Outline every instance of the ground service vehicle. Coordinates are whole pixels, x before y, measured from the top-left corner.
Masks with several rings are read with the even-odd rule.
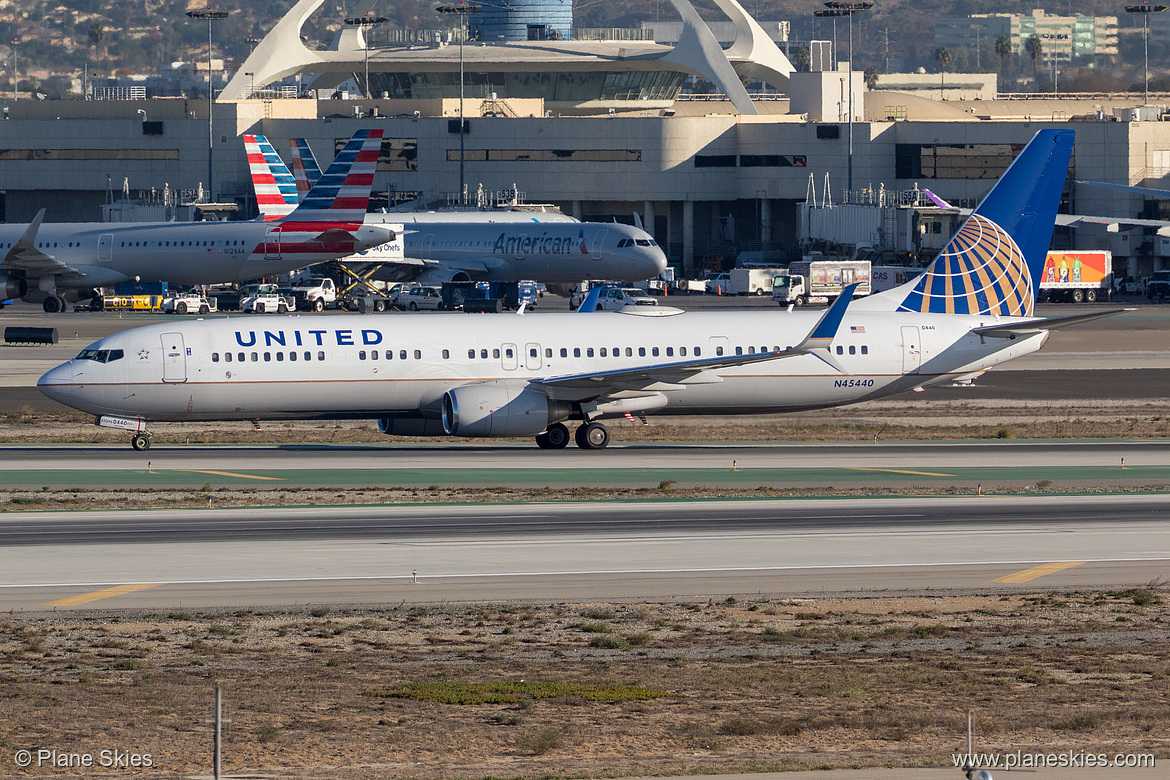
[[[598,303],[598,310],[611,311],[617,311],[626,306],[658,306],[658,301],[644,290],[630,287],[610,287],[602,291]]]
[[[734,295],[767,295],[771,293],[772,289],[773,278],[784,269],[768,267],[766,268],[737,268],[732,270],[729,275],[730,279],[730,292]]]
[[[440,310],[444,308],[443,301],[439,288],[413,284],[396,294],[394,301],[394,305],[401,309],[413,311],[422,310]]]
[[[246,313],[260,313],[273,312],[283,314],[295,306],[295,300],[290,306],[290,302],[274,285],[262,285],[253,293],[241,298],[240,303],[241,310]]]
[[[1094,302],[1100,297],[1108,298],[1113,288],[1112,259],[1111,252],[1106,250],[1048,252],[1040,285],[1040,300],[1072,302],[1070,303]]]
[[[216,298],[210,298],[193,293],[180,293],[165,299],[162,304],[162,312],[173,314],[186,314],[190,313],[205,314],[217,311]]]
[[[723,272],[717,273],[709,273],[704,276],[702,280],[704,287],[703,291],[707,294],[716,294],[718,295],[729,294],[731,286],[731,273]]]
[[[782,306],[794,305],[798,307],[810,303],[827,303],[837,298],[848,285],[858,283],[854,296],[859,297],[871,294],[870,276],[871,268],[869,261],[827,259],[792,262],[784,274],[777,274],[773,280],[772,299]]]
[[[1154,273],[1147,283],[1147,295],[1150,300],[1154,300],[1165,301],[1170,295],[1170,270],[1161,270]]]
[[[922,274],[925,269],[920,267],[902,266],[871,266],[871,293],[875,293],[900,286]]]
[[[135,295],[107,295],[100,298],[100,310],[107,311],[160,311],[164,298],[160,295],[133,294]],[[95,299],[93,303],[98,303],[99,299]]]
[[[313,311],[320,312],[327,308],[335,308],[338,302],[337,288],[333,280],[327,277],[314,278],[293,287],[293,294],[296,301],[296,309],[302,311]]]

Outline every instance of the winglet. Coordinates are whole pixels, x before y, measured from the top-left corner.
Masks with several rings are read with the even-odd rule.
[[[827,349],[835,337],[842,320],[856,290],[860,283],[855,283],[846,287],[841,294],[825,312],[806,338],[796,349],[798,350]]]
[[[597,310],[602,292],[605,288],[601,286],[597,286],[590,290],[588,294],[577,309],[577,313],[591,313]]]
[[[46,213],[46,208],[41,208],[25,230],[21,237],[12,249],[21,248],[35,248],[36,236],[42,223]]]

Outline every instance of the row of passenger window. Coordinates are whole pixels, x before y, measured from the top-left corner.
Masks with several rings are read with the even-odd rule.
[[[222,356],[223,362],[229,363],[234,362],[248,362],[249,356],[251,362],[260,362],[262,357],[263,362],[272,362],[275,357],[275,362],[284,362],[286,358],[285,352],[268,352],[260,353],[256,352],[246,353],[241,351],[237,353],[225,352]],[[313,353],[306,349],[303,353],[303,361],[308,362],[313,361]],[[287,356],[288,361],[293,362],[298,361],[298,352],[290,351]],[[211,357],[213,364],[221,361],[221,354],[217,352],[212,352]],[[318,351],[316,361],[323,361],[327,358],[325,351]]]
[[[583,348],[575,347],[571,351],[573,358],[614,357],[634,357],[635,347],[596,348],[590,347]],[[225,352],[222,356],[223,362],[266,362],[285,362],[285,352],[237,353]],[[467,349],[468,359],[500,359],[502,355],[510,359],[514,357],[514,348],[507,347],[488,349]],[[84,350],[77,359],[92,359],[102,363],[123,358],[123,350]],[[637,357],[676,357],[676,347],[637,347]],[[782,351],[780,346],[753,346],[737,346],[734,351],[736,356]],[[395,351],[388,349],[383,352],[376,350],[361,350],[358,354],[359,360],[395,359]],[[689,349],[685,346],[677,348],[677,357],[702,357],[702,348],[697,346]],[[398,350],[398,360],[408,360],[412,355],[415,360],[422,360],[422,350]],[[847,353],[851,355],[869,355],[868,345],[848,345]],[[289,362],[298,362],[298,352],[292,351],[286,354]],[[529,347],[529,357],[536,358],[540,355],[537,347]],[[555,351],[551,348],[544,348],[544,358],[553,358]],[[837,355],[846,355],[846,346],[837,345],[835,349]],[[569,357],[570,349],[561,347],[558,355],[563,358]],[[210,355],[213,363],[221,362],[221,353],[215,352]],[[302,358],[306,362],[313,360],[311,351],[305,350]],[[723,346],[717,346],[714,353],[717,357],[726,354]],[[325,351],[318,351],[316,361],[324,361],[327,357]],[[450,359],[450,350],[444,348],[441,353],[444,360]]]

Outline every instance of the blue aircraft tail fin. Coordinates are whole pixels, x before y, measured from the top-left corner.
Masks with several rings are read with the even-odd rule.
[[[957,233],[921,276],[902,286],[873,296],[856,306],[863,310],[890,310],[941,313],[1032,316],[1039,283],[1073,149],[1075,131],[1070,129],[1040,130],[1008,168]]]

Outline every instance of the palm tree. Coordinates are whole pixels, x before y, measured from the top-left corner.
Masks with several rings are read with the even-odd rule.
[[[1031,59],[1033,63],[1034,79],[1038,87],[1037,62],[1043,52],[1043,44],[1037,36],[1031,36],[1025,43],[1025,51]]]
[[[872,90],[876,87],[878,80],[878,74],[875,67],[869,67],[865,69],[863,76],[865,84],[867,89]]]
[[[811,62],[811,56],[808,47],[803,45],[797,47],[793,53],[793,64],[797,71],[807,71]]]
[[[1001,73],[1006,69],[1006,60],[1012,53],[1011,38],[1007,35],[1001,35],[994,41],[994,50],[1001,60]]]
[[[944,46],[938,46],[934,52],[934,58],[939,65],[941,74],[940,81],[940,89],[945,90],[945,72],[950,66],[952,62],[952,56],[948,49]],[[945,93],[942,97],[945,101]]]
[[[95,56],[101,60],[101,49],[105,34],[104,26],[99,21],[94,21],[91,25],[88,31],[88,39],[89,45],[95,49]]]

